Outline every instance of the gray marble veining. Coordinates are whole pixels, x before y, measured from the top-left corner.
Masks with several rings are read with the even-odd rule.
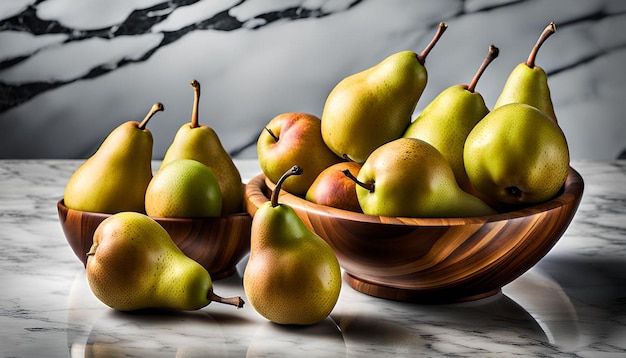
[[[256,158],[255,142],[263,125],[279,113],[297,111],[321,115],[324,102],[331,88],[346,76],[376,64],[389,55],[400,50],[420,51],[431,37],[439,21],[445,21],[450,28],[428,58],[429,83],[416,109],[415,115],[443,89],[470,80],[492,42],[500,48],[500,57],[491,65],[477,86],[491,109],[507,76],[514,66],[524,61],[542,29],[551,21],[557,22],[557,32],[541,49],[537,63],[547,71],[556,112],[569,141],[573,159],[611,160],[625,150],[626,72],[621,69],[626,60],[626,2],[618,0],[332,0],[144,0],[140,1],[62,0],[13,0],[0,2],[0,158],[84,158],[93,153],[106,134],[123,121],[141,119],[154,101],[164,102],[166,110],[149,125],[155,137],[155,159],[161,159],[177,128],[189,118],[193,94],[188,82],[195,77],[204,85],[200,119],[215,128],[230,153],[241,158]]]
[[[182,357],[284,357],[388,357],[428,356],[433,357],[620,357],[626,355],[626,227],[624,221],[626,209],[626,162],[572,162],[585,180],[584,197],[573,222],[557,244],[536,266],[504,288],[501,294],[473,302],[442,305],[422,305],[384,300],[362,294],[344,285],[338,303],[329,318],[317,325],[303,328],[283,327],[267,322],[248,305],[239,310],[214,304],[194,312],[120,313],[106,307],[94,297],[88,286],[83,268],[65,240],[57,218],[56,204],[70,175],[81,162],[68,160],[2,160],[0,167],[0,357],[81,357],[85,356]],[[246,263],[245,258],[238,266],[238,274],[215,282],[215,291],[225,295],[244,295],[240,276]],[[237,160],[245,181],[259,173],[258,163],[253,160]]]

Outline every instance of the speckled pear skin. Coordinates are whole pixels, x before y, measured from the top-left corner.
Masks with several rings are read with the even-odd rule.
[[[104,220],[95,231],[93,244],[88,254],[86,269],[88,283],[95,296],[108,306],[121,311],[129,311],[148,308],[168,308],[184,310],[195,310],[210,304],[208,294],[213,289],[210,274],[199,264],[186,256],[174,243],[165,229],[155,221],[143,214],[123,211]]]
[[[295,325],[311,325],[325,319],[333,309],[338,299],[342,281],[339,263],[331,247],[320,237],[304,225],[292,208],[283,204],[274,205],[268,201],[259,208],[253,219],[251,231],[251,246],[249,259],[244,272],[243,283],[245,292],[250,303],[260,315],[275,323]]]

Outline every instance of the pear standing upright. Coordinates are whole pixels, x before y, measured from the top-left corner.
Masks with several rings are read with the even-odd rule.
[[[177,132],[163,159],[161,169],[174,159],[191,159],[201,162],[210,168],[218,179],[222,196],[222,215],[238,213],[243,211],[243,186],[240,174],[227,151],[223,147],[217,134],[211,127],[199,123],[198,115],[200,94],[200,85],[198,81],[192,79],[191,84],[194,89],[194,102],[191,122],[183,124]]]
[[[428,104],[417,118],[413,121],[404,134],[404,138],[415,138],[424,140],[441,152],[452,168],[458,184],[463,190],[475,194],[465,171],[463,159],[463,149],[466,138],[474,127],[489,111],[481,94],[475,91],[476,84],[486,68],[498,55],[499,51],[497,47],[491,45],[485,59],[469,85],[456,85],[448,88],[440,93],[432,102]]]
[[[336,85],[329,94],[323,108],[321,128],[323,140],[336,155],[358,163],[363,163],[372,151],[384,143],[401,137],[409,123],[418,101],[427,83],[427,72],[424,66],[426,57],[448,26],[441,22],[436,35],[426,48],[419,55],[412,51],[402,51],[391,55],[375,66],[345,78]]]
[[[292,175],[298,175],[303,173],[298,166],[294,166],[281,177],[276,184],[270,200],[259,207],[254,214],[251,230],[251,244],[249,260],[244,272],[243,283],[244,289],[250,303],[257,312],[270,321],[281,324],[308,325],[316,323],[326,318],[334,307],[338,299],[342,281],[339,263],[330,245],[315,233],[308,229],[290,206],[278,203],[278,198],[283,182]]]
[[[549,88],[547,74],[543,69],[535,64],[535,59],[539,49],[546,39],[556,31],[556,25],[552,21],[544,30],[529,54],[527,61],[516,66],[510,74],[506,81],[493,109],[495,109],[509,103],[524,103],[536,107],[554,120],[557,120],[554,110]]]
[[[184,254],[161,225],[146,215],[133,212],[122,212],[111,216],[101,222],[94,233],[93,244],[87,254],[86,274],[89,285],[95,296],[105,304],[117,310],[128,311],[149,308],[167,308],[183,310],[198,310],[214,301],[242,307],[244,303],[240,297],[222,298],[214,293],[210,275],[204,267]]]
[[[153,144],[153,136],[146,126],[151,117],[157,112],[163,110],[162,103],[156,103],[141,123],[134,121],[125,122],[113,130],[102,143],[96,152],[81,165],[71,176],[64,191],[64,202],[67,207],[75,210],[113,214],[122,211],[129,211],[144,212],[144,198],[147,187],[152,177],[152,169],[151,165]]]

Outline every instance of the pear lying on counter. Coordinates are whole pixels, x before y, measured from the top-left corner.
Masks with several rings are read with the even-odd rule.
[[[342,281],[339,263],[331,247],[322,238],[307,228],[290,206],[278,203],[278,198],[283,182],[292,175],[298,175],[302,171],[295,165],[291,170],[285,173],[277,182],[270,200],[259,207],[254,215],[251,231],[251,246],[249,259],[243,277],[244,290],[253,308],[266,319],[279,324],[306,325],[314,324],[323,320],[330,314],[338,299]]]
[[[152,177],[152,170],[151,166],[153,143],[153,136],[146,126],[151,117],[157,112],[163,110],[162,103],[156,103],[141,123],[134,121],[128,121],[115,128],[102,143],[96,152],[81,165],[71,176],[66,186],[64,194],[64,203],[68,208],[81,211],[107,213],[111,214],[123,211],[144,212],[144,196],[148,185]]]
[[[234,305],[240,308],[244,303],[240,297],[222,298],[214,293],[210,275],[200,264],[186,256],[176,245],[163,227],[147,215],[133,212],[121,212],[107,218],[97,228],[94,234],[92,247],[87,255],[86,274],[89,285],[95,296],[105,304],[117,310],[128,311],[149,308],[168,308],[182,310],[196,310],[206,306],[213,301]]]

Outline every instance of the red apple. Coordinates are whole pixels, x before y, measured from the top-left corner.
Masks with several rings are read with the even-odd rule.
[[[294,165],[299,166],[303,171],[302,175],[294,176],[285,181],[282,188],[288,192],[300,196],[304,196],[310,186],[318,175],[326,168],[343,160],[329,149],[324,142],[321,135],[321,120],[316,116],[308,113],[288,112],[279,115],[270,120],[260,135],[257,141],[257,154],[260,167],[263,172],[272,182],[276,183],[281,176]]]
[[[356,183],[342,172],[347,169],[355,176],[357,176],[362,165],[355,162],[340,162],[329,167],[322,171],[311,185],[306,194],[306,200],[322,205],[358,212],[362,212],[358,200],[355,187]]]

